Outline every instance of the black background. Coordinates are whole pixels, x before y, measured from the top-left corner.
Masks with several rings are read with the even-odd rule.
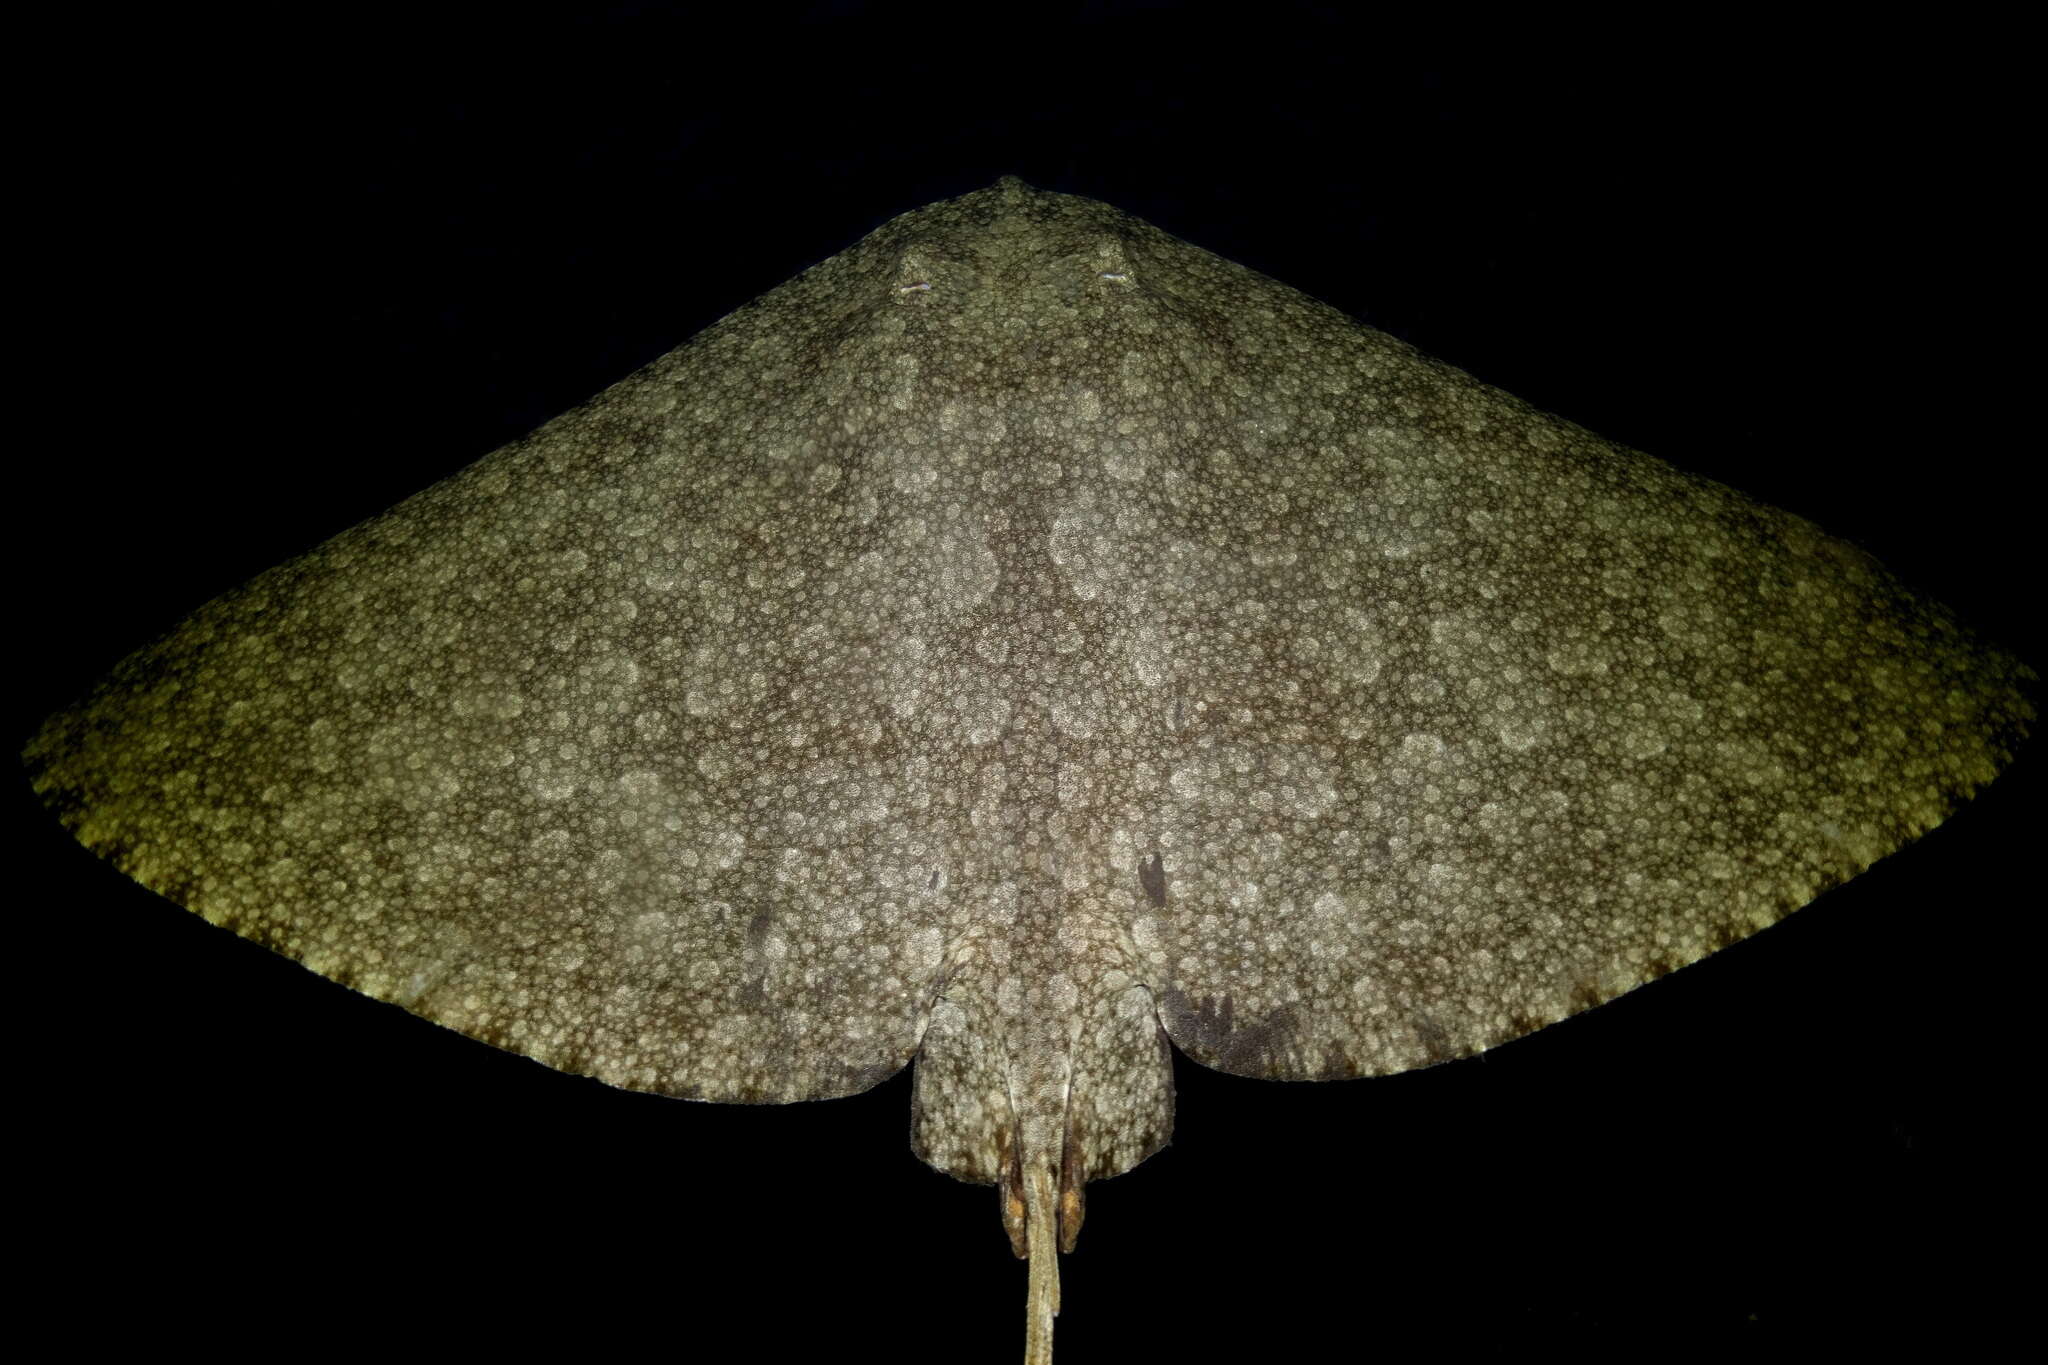
[[[2039,665],[2036,356],[2007,330],[2039,311],[2019,267],[2026,166],[2010,37],[1966,28],[1795,32],[1780,22],[1651,32],[1502,32],[1476,12],[1419,34],[1350,8],[1102,5],[969,12],[852,5],[772,8],[714,25],[661,5],[391,14],[352,8],[162,21],[106,10],[30,36],[19,58],[33,113],[17,142],[17,320],[34,349],[15,397],[16,734],[199,602],[474,460],[904,210],[1014,175],[1101,199],[1314,294],[1552,411],[1802,513],[1853,539]],[[2041,831],[2036,759],[1926,840],[1779,927],[1656,986],[1476,1061],[1373,1082],[1281,1087],[1180,1066],[1177,1140],[1133,1174],[1094,1186],[1080,1250],[1067,1258],[1058,1358],[1215,1360],[1397,1350],[1633,1352],[1661,1344],[1929,1330],[1960,1341],[2013,1307],[1989,1236],[2025,1197],[2018,1103],[2032,1083],[2021,861]],[[774,1109],[679,1104],[553,1073],[360,998],[169,908],[72,845],[17,789],[21,1130],[33,1140],[17,1198],[41,1308],[103,1346],[712,1354],[795,1360],[873,1346],[901,1359],[1014,1360],[1025,1293],[989,1190],[953,1183],[908,1154],[908,1074],[855,1099]]]

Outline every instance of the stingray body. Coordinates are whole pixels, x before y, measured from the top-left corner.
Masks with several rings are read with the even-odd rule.
[[[1167,1141],[1173,1110],[1169,1043],[1223,1071],[1293,1080],[1384,1074],[1475,1053],[1602,1002],[1765,926],[1935,825],[2004,764],[2032,721],[2031,672],[1814,526],[1545,415],[1289,289],[1098,203],[1006,183],[902,216],[537,432],[203,608],[42,729],[25,753],[37,789],[79,839],[166,897],[358,990],[556,1068],[687,1099],[775,1103],[856,1093],[915,1061],[914,1149],[940,1170],[997,1186],[1012,1243],[1032,1264],[1026,1359],[1049,1359],[1058,1247],[1073,1247],[1087,1182],[1127,1170]]]

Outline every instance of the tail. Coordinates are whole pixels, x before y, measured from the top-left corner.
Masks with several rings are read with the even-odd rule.
[[[1059,1310],[1060,1291],[1058,1258],[1061,1250],[1057,1216],[1058,1202],[1050,1171],[1035,1163],[1028,1177],[1029,1188],[1026,1194],[1026,1253],[1028,1261],[1027,1329],[1025,1365],[1052,1365],[1053,1321]]]

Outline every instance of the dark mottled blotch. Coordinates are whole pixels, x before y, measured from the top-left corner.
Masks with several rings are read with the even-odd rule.
[[[1167,903],[1167,884],[1162,855],[1155,852],[1139,864],[1139,880],[1146,898],[1154,908],[1164,908]]]

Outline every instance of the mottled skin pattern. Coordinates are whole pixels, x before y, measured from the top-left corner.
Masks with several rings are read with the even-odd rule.
[[[622,1086],[715,1101],[787,1101],[853,1093],[917,1060],[915,1150],[943,1171],[1000,1185],[1010,1235],[1034,1263],[1029,1354],[1049,1354],[1055,1240],[1073,1245],[1084,1181],[1126,1171],[1166,1141],[1172,1115],[1168,1037],[1201,1062],[1245,1075],[1308,1078],[1391,1072],[1476,1052],[1603,1001],[1762,927],[1928,829],[2000,768],[2031,722],[2030,673],[1813,526],[1544,415],[1294,292],[1107,207],[1010,183],[905,215],[525,439],[201,610],[36,735],[25,756],[38,788],[81,840],[169,898],[355,988],[502,1047]]]

